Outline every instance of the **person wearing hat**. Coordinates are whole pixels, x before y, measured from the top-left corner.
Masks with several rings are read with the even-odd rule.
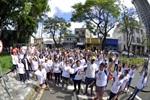
[[[96,63],[95,62],[96,57],[94,56],[93,55],[90,62],[87,62],[86,72],[86,76],[85,81],[86,86],[84,95],[88,94],[87,93],[88,86],[93,82],[95,78],[95,74],[98,70],[98,67]],[[93,93],[93,86],[91,86],[91,95],[95,95]]]

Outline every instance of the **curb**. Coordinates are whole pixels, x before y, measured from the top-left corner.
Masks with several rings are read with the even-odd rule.
[[[141,92],[148,93],[150,92],[150,90],[141,90]],[[135,89],[135,87],[133,86],[129,86],[133,89]]]
[[[34,94],[36,93],[35,89],[39,86],[37,86],[38,82],[36,82],[35,87],[34,85],[25,97],[24,100],[33,100]]]

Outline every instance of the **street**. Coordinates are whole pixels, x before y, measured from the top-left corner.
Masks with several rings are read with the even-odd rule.
[[[73,86],[68,86],[68,90],[62,90],[62,88],[61,87],[57,87],[53,85],[55,84],[51,83],[50,82],[50,86],[53,87],[53,88],[55,92],[53,93],[52,93],[46,88],[43,92],[40,98],[38,99],[43,100],[91,100],[95,97],[91,97],[88,95],[89,96],[83,95],[84,91],[84,86],[82,83],[81,87],[82,89],[80,94],[79,95],[75,95],[77,94],[72,92],[73,88]],[[139,92],[135,99],[136,100],[149,100],[150,96],[149,93],[147,93]],[[124,94],[126,93],[120,95],[119,100],[126,100],[130,95],[133,91],[132,87],[131,89],[130,87],[128,94]],[[108,93],[105,92],[103,96],[103,100],[107,100],[109,96]],[[112,81],[110,81],[107,87],[109,90],[112,83]],[[34,100],[38,100],[36,97]],[[90,88],[88,89],[89,91],[90,94]],[[39,95],[39,93],[35,94],[38,95]]]

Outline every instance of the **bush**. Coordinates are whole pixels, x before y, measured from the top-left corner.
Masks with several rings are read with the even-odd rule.
[[[0,65],[2,69],[2,72],[4,72],[12,67],[13,63],[12,65],[12,59],[10,54],[5,52],[3,53],[1,53],[0,56]]]

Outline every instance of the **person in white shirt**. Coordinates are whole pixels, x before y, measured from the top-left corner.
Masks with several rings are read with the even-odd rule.
[[[68,60],[66,61],[65,62],[62,67],[62,90],[64,90],[64,86],[66,83],[66,90],[68,87],[69,81],[71,68],[69,65],[69,61]]]
[[[86,62],[84,58],[83,54],[80,54],[80,58],[81,66],[84,66]]]
[[[49,63],[48,62],[48,58],[45,58],[45,62],[42,63],[44,64],[42,64],[46,71],[47,75],[47,79],[50,80],[50,76],[49,78],[50,74],[50,68],[51,70]]]
[[[128,70],[124,70],[124,75],[123,82],[120,89],[118,93],[117,92],[116,100],[118,100],[119,96],[121,92],[124,93],[124,91],[128,81],[129,81],[130,76],[128,74]]]
[[[48,63],[50,67],[50,70],[49,77],[51,81],[52,79],[53,74],[52,69],[53,61],[52,56],[49,56],[49,58]]]
[[[133,78],[134,78],[134,76],[136,69],[136,65],[131,65],[131,67],[129,73],[129,77],[130,75],[129,81],[127,87],[128,90],[129,88],[131,83]]]
[[[13,70],[16,74],[17,65],[19,60],[17,52],[14,52],[11,54],[13,66],[12,68],[12,72]]]
[[[38,77],[39,86],[40,86],[38,89],[39,93],[42,87],[44,85],[42,84],[46,84],[49,90],[49,91],[53,91],[52,90],[49,86],[46,76],[46,71],[41,64],[40,66],[39,64],[39,68],[36,72],[32,73]]]
[[[25,82],[25,73],[24,64],[23,64],[21,59],[19,59],[18,66],[19,67],[17,67],[20,79],[20,82],[21,80],[24,84]]]
[[[74,88],[73,92],[75,92],[75,90],[78,95],[80,93],[81,83],[82,79],[82,75],[84,71],[84,67],[81,65],[81,61],[79,59],[78,61],[77,59],[76,64],[74,68]],[[76,85],[78,85],[78,90],[76,89]],[[77,90],[78,91],[76,91],[76,90]]]
[[[147,81],[147,72],[143,72],[143,74],[142,74],[140,79],[135,89],[134,90],[134,91],[130,96],[128,99],[128,100],[132,99],[130,100],[134,100],[135,97],[141,89],[142,91],[143,89],[146,85]]]
[[[37,69],[38,71],[39,64],[38,66],[38,62],[36,58],[37,57],[33,57],[31,65],[32,65],[32,69],[35,73],[36,71]]]
[[[108,100],[113,100],[117,94],[123,82],[124,75],[122,73],[122,76],[121,74],[119,78],[117,75],[115,81],[111,87],[110,92],[110,96]]]
[[[56,59],[55,57],[55,60],[53,64],[53,68],[52,66],[53,70],[55,79],[55,85],[58,86],[59,86],[60,82],[61,72],[60,64],[57,57]]]
[[[31,64],[33,72],[36,72],[38,70],[39,64],[38,66],[38,62],[36,58],[37,57],[33,57],[32,61],[31,59]],[[35,75],[34,78],[35,82],[37,79],[37,77]]]
[[[98,70],[98,67],[96,63],[94,63],[96,58],[97,57],[93,56],[92,55],[91,62],[87,62],[86,72],[85,85],[86,83],[85,91],[84,95],[88,94],[87,93],[88,86],[95,80],[95,74]],[[91,95],[93,95],[93,86],[91,86]]]
[[[115,79],[117,75],[119,78],[122,73],[121,70],[121,65],[122,67],[121,61],[118,65],[118,66],[115,70],[113,74],[113,80],[115,83]]]
[[[108,76],[108,71],[106,71],[105,66],[105,64],[101,63],[99,66],[99,70],[96,75],[96,98],[93,100],[97,100],[99,97],[99,100],[102,100],[103,94],[105,90],[106,84],[107,86],[107,81],[108,77],[107,74]]]
[[[114,59],[115,57],[114,61],[115,65],[114,67],[114,71],[118,66],[119,62],[118,54],[114,54]]]

